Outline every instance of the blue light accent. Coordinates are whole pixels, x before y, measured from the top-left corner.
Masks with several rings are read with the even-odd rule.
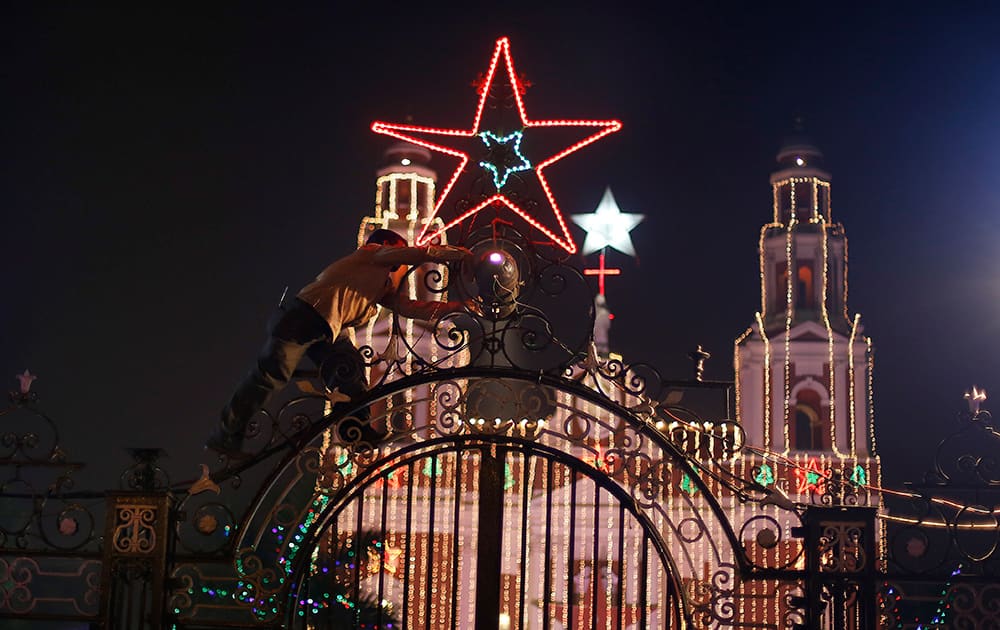
[[[509,166],[505,164],[496,164],[480,160],[479,165],[492,173],[494,183],[498,191],[505,185],[511,173],[529,170],[533,167],[530,162],[520,151],[520,146],[523,135],[520,131],[514,132],[506,136],[500,137],[489,130],[478,134],[489,150],[498,145],[512,145],[513,154],[520,160],[520,164]]]

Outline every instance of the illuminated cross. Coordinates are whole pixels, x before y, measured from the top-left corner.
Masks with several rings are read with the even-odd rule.
[[[596,275],[599,279],[599,295],[605,295],[605,276],[612,275],[616,276],[621,274],[621,269],[615,268],[607,268],[605,265],[605,251],[602,250],[599,257],[599,267],[595,269],[593,268],[585,268],[583,271],[585,275]]]
[[[607,269],[605,262],[606,249],[610,247],[630,256],[636,256],[629,232],[643,220],[644,215],[633,213],[622,213],[610,189],[607,187],[597,208],[593,213],[572,215],[572,220],[585,230],[587,234],[582,250],[584,256],[594,252],[600,251],[599,265],[598,269],[584,269],[585,275],[597,275],[599,279],[599,295],[605,295],[605,275],[621,275],[621,269]]]

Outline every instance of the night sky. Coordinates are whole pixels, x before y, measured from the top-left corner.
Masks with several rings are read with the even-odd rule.
[[[691,3],[650,13],[613,3],[575,3],[565,11],[526,9],[527,3],[480,3],[461,8],[428,3],[345,10],[333,2],[291,9],[216,2],[156,8],[6,3],[0,14],[0,116],[3,297],[0,309],[0,374],[11,389],[25,367],[36,373],[41,406],[56,420],[71,458],[89,463],[77,488],[102,489],[116,485],[130,446],[162,446],[174,480],[195,476],[204,439],[263,339],[265,321],[286,284],[296,291],[329,262],[353,249],[359,220],[373,210],[374,174],[390,141],[369,131],[373,119],[467,128],[477,99],[470,82],[486,68],[496,37],[510,36],[515,63],[533,84],[524,99],[532,118],[619,118],[624,130],[561,162],[555,193],[566,213],[591,212],[609,185],[624,211],[647,214],[633,236],[639,259],[608,255],[625,275],[608,280],[613,345],[629,361],[652,361],[668,378],[689,376],[688,352],[699,342],[712,353],[707,378],[732,379],[732,344],[759,308],[757,233],[772,213],[768,175],[794,117],[802,116],[833,177],[833,213],[850,237],[850,304],[874,339],[877,436],[887,482],[897,485],[925,470],[937,440],[953,428],[963,393],[972,383],[1000,392],[1000,12],[979,5],[924,7],[912,2],[820,8],[820,3]],[[435,158],[442,177],[449,164]]]

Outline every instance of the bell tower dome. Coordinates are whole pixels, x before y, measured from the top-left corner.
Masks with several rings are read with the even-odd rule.
[[[831,175],[822,168],[823,154],[802,132],[800,123],[795,134],[787,138],[776,157],[778,168],[771,175],[773,213],[771,222],[762,229],[760,242],[762,291],[761,310],[767,330],[781,328],[790,316],[792,323],[813,321],[845,333],[850,325],[846,307],[846,242],[842,226],[833,221],[831,206]]]

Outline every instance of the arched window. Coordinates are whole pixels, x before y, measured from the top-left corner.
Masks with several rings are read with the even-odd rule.
[[[830,449],[829,421],[821,414],[820,397],[818,393],[812,389],[804,388],[798,392],[796,403],[792,409],[791,425],[789,429],[791,446],[794,450],[806,450],[813,451]]]
[[[811,262],[802,262],[798,264],[797,281],[797,305],[801,308],[812,309],[815,305],[815,298],[812,267]]]

